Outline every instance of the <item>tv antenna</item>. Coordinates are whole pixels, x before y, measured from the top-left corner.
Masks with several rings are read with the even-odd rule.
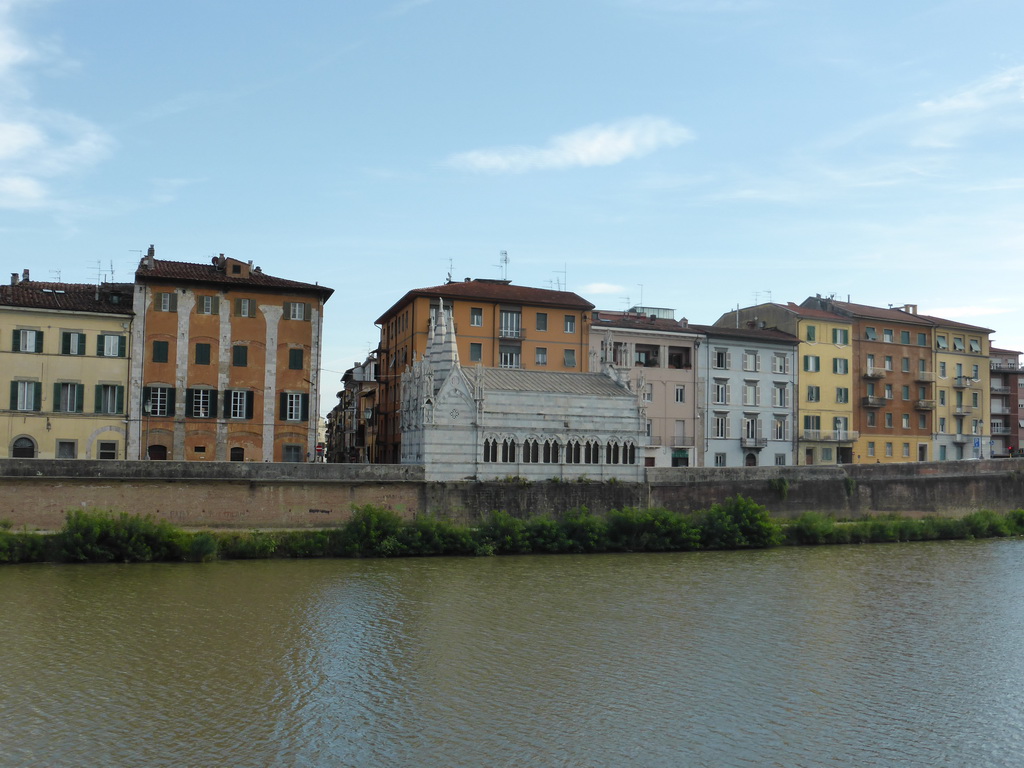
[[[507,280],[507,275],[509,259],[507,250],[502,250],[499,254],[499,264],[495,265],[501,270],[502,280]]]
[[[57,269],[58,270],[50,270],[50,275],[55,277],[54,282],[61,283],[61,270]]]
[[[772,290],[766,290],[764,291],[754,291],[754,304],[756,305],[760,303],[760,298],[763,294],[767,296],[767,303],[772,303]]]
[[[644,306],[643,297],[643,293],[644,285],[642,284],[637,284],[640,290],[640,295],[639,306]]]
[[[554,271],[554,274],[558,275],[562,275],[562,280],[556,280],[557,290],[561,291],[566,289],[567,285],[567,269],[565,264],[563,264],[563,270],[559,272],[560,271]]]
[[[446,284],[450,284],[452,281],[453,266],[453,262],[452,258],[449,258],[449,264],[446,282]]]

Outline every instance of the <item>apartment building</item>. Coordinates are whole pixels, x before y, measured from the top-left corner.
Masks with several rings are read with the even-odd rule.
[[[574,293],[514,285],[510,280],[468,279],[409,291],[375,321],[380,328],[377,446],[371,461],[382,463],[399,463],[401,459],[401,374],[427,353],[432,325],[442,306],[453,322],[460,365],[561,372],[588,372],[590,312],[595,306]]]
[[[130,398],[128,459],[303,462],[315,459],[319,370],[324,305],[333,292],[330,288],[266,275],[258,266],[221,255],[208,264],[159,260],[152,245],[136,272],[134,307],[136,319],[132,335],[131,385],[137,395]]]
[[[933,458],[940,461],[970,458],[990,458],[993,447],[989,420],[990,412],[990,361],[989,336],[991,329],[968,325],[932,316],[926,316],[934,325],[934,360],[935,382]]]
[[[336,394],[340,402],[328,413],[326,433],[326,460],[331,463],[366,463],[373,454],[376,442],[377,406],[377,355],[374,351],[362,364],[358,364],[347,370],[342,378],[343,389]]]
[[[645,443],[642,447],[644,466],[701,466],[703,459],[703,437],[699,412],[702,394],[698,389],[696,360],[703,334],[690,327],[687,320],[675,321],[673,309],[636,306],[625,312],[601,310],[593,312],[590,337],[592,370],[602,370],[610,365],[627,377],[634,392],[639,393],[645,412]]]
[[[1024,435],[1024,415],[1021,408],[1024,403],[1024,379],[1020,364],[1021,351],[990,348],[990,413],[991,457],[1007,457],[1022,447],[1021,439]]]
[[[703,451],[705,466],[787,466],[795,463],[794,417],[795,358],[799,340],[791,334],[750,323],[741,327],[689,325],[704,335],[698,360],[698,386],[703,389]]]
[[[859,435],[852,427],[856,420],[854,414],[853,350],[854,338],[850,318],[820,309],[803,307],[791,302],[786,304],[766,303],[727,312],[714,324],[718,327],[750,325],[775,329],[788,333],[799,340],[795,371],[797,462],[805,465],[851,463],[855,460],[854,447]]]
[[[97,285],[31,281],[28,269],[20,275],[13,273],[10,285],[0,286],[0,365],[9,383],[10,396],[3,423],[4,436],[0,442],[0,456],[6,458],[125,459],[128,428],[126,417],[126,395],[129,379],[130,331],[132,319],[132,284],[108,283]]]

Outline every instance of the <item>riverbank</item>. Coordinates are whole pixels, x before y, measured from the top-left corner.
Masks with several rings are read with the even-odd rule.
[[[369,557],[480,556],[523,554],[690,551],[1003,537],[1024,535],[1024,509],[1001,513],[983,510],[959,518],[937,517],[913,518],[889,515],[848,521],[809,511],[792,520],[778,520],[754,500],[738,495],[694,513],[679,513],[661,508],[645,509],[627,507],[596,516],[582,507],[556,517],[516,517],[504,512],[494,512],[478,526],[464,526],[431,516],[418,516],[408,521],[389,509],[368,505],[354,508],[348,520],[338,527],[309,530],[189,531],[151,516],[93,511],[68,512],[63,527],[51,534],[12,530],[10,521],[0,521],[0,563],[205,562],[221,559]]]

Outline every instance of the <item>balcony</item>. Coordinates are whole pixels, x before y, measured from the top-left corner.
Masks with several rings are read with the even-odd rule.
[[[872,379],[880,379],[886,377],[886,369],[872,366],[868,366],[863,373],[863,378]]]
[[[997,405],[993,403],[991,406],[990,414],[993,416],[1007,416],[1011,415],[1011,411],[1007,406],[1003,405]]]
[[[936,404],[935,400],[925,399],[921,399],[916,401],[915,400],[914,408],[918,410],[933,410],[936,408]]]
[[[745,449],[761,449],[767,446],[767,438],[761,437],[741,437],[741,447]]]
[[[525,334],[523,328],[501,328],[499,331],[499,338],[516,339],[521,339],[525,338]]]
[[[956,376],[953,380],[953,387],[957,389],[964,389],[970,386],[970,384],[973,380],[967,376]]]
[[[997,385],[993,385],[989,388],[992,394],[1003,395],[1008,395],[1011,393],[1011,389],[1009,386]]]
[[[959,433],[952,436],[952,443],[961,445],[966,444],[970,441],[971,437],[972,436],[960,433]]]
[[[1002,425],[993,425],[990,427],[992,435],[1008,435],[1012,434],[1012,429],[1010,426]]]
[[[968,415],[972,413],[974,409],[972,406],[964,405],[954,406],[953,412],[957,415]]]
[[[935,373],[930,371],[918,371],[914,377],[915,381],[920,382],[935,382]]]
[[[863,407],[875,408],[884,407],[888,401],[884,397],[870,396],[863,396],[861,402]]]
[[[859,437],[859,432],[848,430],[817,430],[805,429],[802,433],[802,439],[806,441],[829,442],[855,442]]]

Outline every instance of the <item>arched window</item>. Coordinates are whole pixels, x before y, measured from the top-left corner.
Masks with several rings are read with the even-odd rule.
[[[484,441],[484,450],[483,461],[488,463],[497,461],[497,441],[488,439]]]
[[[148,458],[151,460],[167,460],[167,455],[168,451],[166,446],[157,444],[153,444],[148,447]]]
[[[598,442],[593,440],[585,442],[584,451],[584,463],[591,464],[596,464],[600,463],[600,447]]]
[[[620,455],[620,445],[616,442],[609,442],[606,447],[606,464],[618,464]]]
[[[546,440],[544,446],[543,459],[544,463],[559,463],[559,445],[557,441],[553,440]]]
[[[539,459],[539,446],[537,440],[531,439],[524,441],[522,459],[524,463],[537,463]]]
[[[566,444],[565,459],[565,463],[570,464],[576,464],[580,463],[580,443],[576,440],[571,440]]]
[[[635,445],[632,443],[628,443],[624,448],[624,463],[632,465],[636,463],[636,458]]]
[[[14,442],[12,448],[12,457],[17,458],[36,458],[36,444],[31,438],[25,437],[19,437]]]
[[[516,444],[514,440],[507,439],[502,442],[502,461],[507,463],[516,461]]]
[[[236,462],[240,462],[244,461],[245,455],[244,448],[235,446],[230,449],[230,461]]]

